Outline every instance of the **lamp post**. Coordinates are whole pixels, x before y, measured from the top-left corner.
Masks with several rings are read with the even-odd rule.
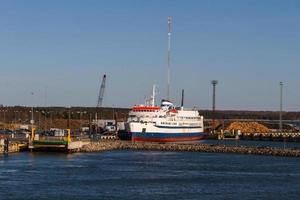
[[[282,94],[283,86],[283,82],[278,83],[280,84],[280,106],[279,121],[279,128],[282,133]]]
[[[32,101],[31,114],[31,121],[30,122],[33,128],[34,122],[34,112],[33,103]],[[34,93],[32,92],[31,91],[32,99],[33,100]]]
[[[212,80],[211,83],[213,86],[213,90],[212,105],[212,116],[213,114],[212,119],[212,128],[214,134],[215,131],[215,108],[216,100],[215,102],[216,94],[216,86],[218,83],[218,81],[216,80]]]
[[[4,110],[0,110],[2,114],[2,120],[1,120],[4,124]]]
[[[47,112],[43,110],[41,112],[44,116],[43,123],[44,131],[48,130],[47,129],[46,126],[47,128],[47,121],[46,116],[47,118],[46,114],[47,116]]]
[[[38,114],[38,128],[41,129],[41,112],[40,111],[36,111]]]
[[[77,113],[79,114],[79,118],[80,124],[79,130],[81,131],[82,127],[82,117],[84,112],[85,114],[85,111],[78,111]]]
[[[49,111],[50,115],[50,125],[49,129],[51,129],[53,121],[52,116],[52,111]]]
[[[69,107],[68,112],[68,126],[67,124],[68,128],[68,129],[72,128],[69,126],[71,126],[70,122],[71,116],[71,107]]]
[[[92,113],[89,113],[89,134],[91,137],[91,131],[92,127],[91,122],[92,124]]]
[[[19,112],[15,110],[14,113],[14,123],[17,123],[18,122],[17,117],[17,112]]]
[[[6,122],[6,114],[7,110],[4,110],[4,125]]]
[[[283,105],[282,100],[282,98],[283,94],[282,96],[283,86],[283,82],[281,82],[279,83],[280,87],[280,105],[279,120],[279,129],[282,135],[282,130],[283,132],[282,127],[282,103]],[[285,137],[283,134],[283,148],[285,149],[286,144],[285,143]]]

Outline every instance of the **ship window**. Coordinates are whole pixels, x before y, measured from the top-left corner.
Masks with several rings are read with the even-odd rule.
[[[142,131],[144,134],[146,132],[146,128],[143,128]]]

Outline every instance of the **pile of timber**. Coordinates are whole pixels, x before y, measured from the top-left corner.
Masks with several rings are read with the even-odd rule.
[[[229,131],[235,130],[239,130],[243,133],[263,133],[270,132],[270,130],[265,126],[257,122],[232,122],[227,128],[227,130],[231,130]]]

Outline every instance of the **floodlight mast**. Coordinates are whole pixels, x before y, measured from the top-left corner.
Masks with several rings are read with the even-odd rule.
[[[171,52],[171,31],[172,19],[169,15],[168,20],[168,42],[167,59],[167,99],[170,100],[170,68],[171,54],[170,56]]]

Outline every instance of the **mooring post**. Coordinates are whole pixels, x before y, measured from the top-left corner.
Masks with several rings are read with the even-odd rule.
[[[71,129],[67,129],[67,143],[69,144],[71,141]]]
[[[31,132],[31,141],[33,141],[35,137],[35,129],[36,128],[32,127]]]
[[[9,151],[9,140],[10,139],[6,138],[4,140],[4,153],[8,153]]]

